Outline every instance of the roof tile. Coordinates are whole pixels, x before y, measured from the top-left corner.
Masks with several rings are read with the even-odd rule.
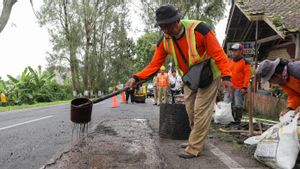
[[[241,0],[236,0],[236,3],[243,11],[248,16],[261,14],[266,16],[276,27],[277,31],[299,32],[300,30],[300,0],[247,0],[249,1]],[[278,19],[273,19],[276,18]]]

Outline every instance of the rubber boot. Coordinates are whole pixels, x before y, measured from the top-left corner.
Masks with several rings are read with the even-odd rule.
[[[241,123],[241,121],[243,114],[243,108],[237,107],[236,109],[235,118],[234,119],[236,123]]]
[[[232,115],[235,122],[236,120],[236,107],[232,107]]]

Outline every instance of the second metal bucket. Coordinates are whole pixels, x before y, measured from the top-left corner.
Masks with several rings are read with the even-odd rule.
[[[189,125],[189,121],[185,106],[184,104],[161,104],[160,106],[159,127],[159,136],[162,138],[178,140],[185,140],[189,138],[189,135],[191,130]]]

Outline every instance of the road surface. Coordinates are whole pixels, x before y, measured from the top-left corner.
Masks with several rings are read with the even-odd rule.
[[[234,168],[245,169],[261,169],[266,168],[257,162],[252,157],[241,151],[240,147],[235,147],[232,143],[222,141],[215,136],[211,135],[202,156],[198,158],[187,160],[179,158],[177,154],[180,150],[178,145],[185,141],[162,139],[158,137],[159,113],[159,106],[152,106],[152,100],[148,98],[146,104],[120,104],[120,107],[111,109],[111,100],[107,100],[93,106],[92,122],[89,125],[89,132],[91,133],[101,126],[107,125],[112,130],[117,133],[124,129],[124,133],[126,128],[133,128],[136,130],[145,131],[147,132],[136,132],[136,134],[129,137],[123,136],[122,138],[128,142],[135,141],[140,142],[143,146],[145,141],[151,140],[148,146],[149,152],[156,153],[150,155],[144,152],[144,158],[150,166],[154,166],[156,161],[158,168],[187,168],[228,169]],[[0,169],[39,169],[53,159],[61,155],[66,150],[72,147],[74,143],[74,135],[72,138],[72,129],[74,125],[70,120],[70,105],[66,104],[52,106],[41,108],[36,108],[28,110],[22,110],[0,113]],[[102,134],[101,140],[105,143],[106,139],[112,139],[111,142],[118,137],[111,135],[106,138],[103,132],[94,132],[93,139]],[[106,148],[97,147],[102,151],[108,151]],[[133,163],[126,168],[135,168]],[[122,129],[119,125],[123,122]],[[152,162],[148,160],[151,157]],[[136,121],[140,119],[142,122]],[[105,156],[109,156],[109,152]],[[135,126],[141,126],[136,128]],[[148,138],[143,140],[142,138]]]

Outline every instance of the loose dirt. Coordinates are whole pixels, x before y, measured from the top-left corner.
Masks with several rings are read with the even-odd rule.
[[[54,160],[43,167],[45,169],[96,169],[113,168],[128,169],[126,168],[135,169],[148,168],[155,169],[162,168],[163,162],[160,157],[152,135],[152,131],[148,125],[147,120],[141,119],[123,119],[117,120],[104,121],[98,125],[94,131],[81,139],[70,149],[62,153]]]

